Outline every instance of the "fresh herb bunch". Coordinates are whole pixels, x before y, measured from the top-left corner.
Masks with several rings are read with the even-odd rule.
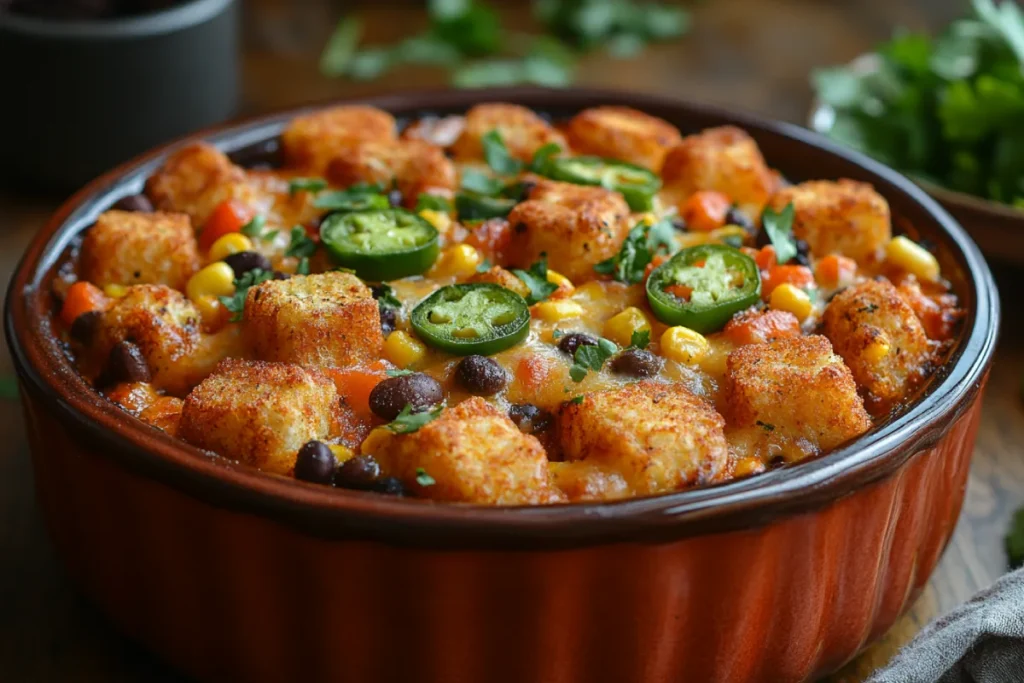
[[[340,21],[321,54],[320,67],[322,73],[329,76],[343,76],[358,80],[372,80],[399,66],[413,64],[449,68],[453,85],[457,87],[484,87],[524,83],[552,87],[564,87],[572,82],[576,59],[580,52],[604,45],[614,57],[627,58],[637,55],[649,42],[672,39],[684,34],[689,26],[689,15],[683,8],[666,4],[628,0],[534,0],[534,13],[553,35],[532,36],[503,31],[498,13],[483,0],[430,0],[428,4],[429,26],[425,32],[392,45],[360,47],[364,24],[356,17],[345,17]]]
[[[974,16],[953,22],[937,39],[904,31],[877,49],[877,68],[864,68],[854,65],[817,70],[811,77],[820,100],[834,111],[834,118],[814,122],[816,127],[836,140],[860,150],[915,177],[956,190],[1024,208],[1024,11],[1012,0],[973,0]]]

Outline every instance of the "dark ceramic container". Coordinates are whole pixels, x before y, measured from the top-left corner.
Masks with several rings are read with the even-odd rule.
[[[133,17],[79,21],[60,21],[0,13],[0,89],[6,100],[0,108],[0,128],[6,132],[0,178],[5,186],[74,190],[103,171],[155,145],[228,118],[235,112],[238,96],[238,0],[190,0],[166,10]]]
[[[849,446],[813,461],[709,488],[615,503],[513,508],[443,505],[334,490],[271,476],[210,457],[136,421],[97,395],[77,374],[51,332],[52,305],[46,286],[65,246],[117,197],[136,192],[168,153],[162,148],[101,177],[65,204],[31,245],[10,286],[4,325],[20,378],[40,504],[59,555],[76,583],[123,631],[201,681],[343,681],[355,683],[669,683],[796,683],[833,671],[888,628],[922,590],[953,530],[959,514],[998,324],[998,303],[989,270],[961,228],[921,190],[894,172],[797,127],[658,97],[609,92],[514,90],[397,95],[364,100],[400,115],[459,112],[480,101],[511,100],[560,117],[597,104],[628,104],[665,118],[687,131],[723,124],[742,125],[755,137],[769,160],[791,179],[848,177],[873,183],[890,202],[895,218],[930,239],[968,314],[952,355],[917,404]],[[228,151],[267,149],[292,111],[202,135]]]

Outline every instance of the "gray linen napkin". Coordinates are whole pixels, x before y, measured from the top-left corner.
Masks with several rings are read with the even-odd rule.
[[[1024,683],[1024,568],[1005,576],[947,615],[931,623],[906,645],[887,667],[873,675],[867,683]]]

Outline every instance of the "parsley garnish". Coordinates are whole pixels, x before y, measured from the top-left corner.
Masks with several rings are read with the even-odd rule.
[[[399,377],[414,374],[413,370],[401,369],[387,369],[386,372],[387,377]]]
[[[762,216],[762,224],[775,250],[778,264],[783,264],[797,256],[798,251],[792,228],[795,212],[794,206],[791,202],[782,211],[777,213],[770,207],[765,207]]]
[[[284,253],[287,256],[296,257],[300,259],[311,257],[316,252],[317,244],[308,236],[304,227],[296,225],[292,228],[290,234],[290,242]]]
[[[1010,568],[1015,569],[1024,565],[1024,508],[1020,508],[1015,513],[1011,522],[1010,530],[1005,539],[1005,545]]]
[[[310,263],[308,257],[301,257],[296,267],[296,274],[301,275],[310,275]]]
[[[355,211],[371,209],[387,209],[390,205],[387,196],[383,194],[383,187],[379,184],[358,183],[344,190],[336,190],[319,193],[312,204],[315,208],[333,211]]]
[[[542,254],[539,261],[531,265],[528,270],[512,269],[513,273],[529,288],[530,292],[526,299],[528,304],[532,305],[545,300],[558,289],[557,285],[548,281],[547,276],[548,271],[546,254]]]
[[[289,195],[293,195],[301,191],[315,193],[319,192],[327,187],[327,182],[321,178],[294,178],[289,181]]]
[[[515,175],[523,169],[523,164],[509,154],[498,130],[490,130],[481,139],[484,157],[488,164],[496,173],[504,175]]]
[[[380,307],[398,310],[402,309],[402,301],[396,297],[393,287],[386,283],[382,283],[373,287],[373,293]]]
[[[630,348],[646,349],[651,340],[651,332],[648,328],[647,330],[634,330],[631,336]]]
[[[265,217],[257,213],[253,218],[240,228],[240,232],[248,237],[257,238],[261,237],[265,224]]]
[[[448,213],[452,212],[452,206],[450,201],[444,197],[428,193],[420,193],[417,198],[417,203],[415,209],[417,213],[424,210],[433,210]]]
[[[561,146],[556,143],[547,143],[536,150],[529,165],[529,170],[543,175],[549,163],[551,158],[562,152]]]
[[[250,288],[268,280],[272,280],[274,276],[273,272],[255,269],[245,273],[234,281],[236,290],[232,296],[217,297],[223,306],[232,313],[230,322],[237,322],[242,320],[247,293]]]
[[[600,274],[611,275],[618,281],[628,284],[635,284],[643,281],[646,269],[656,255],[660,253],[671,253],[676,248],[675,231],[669,220],[661,220],[650,226],[640,223],[632,229],[616,255],[595,265],[594,270]]]
[[[477,169],[471,167],[463,168],[461,181],[460,185],[461,189],[478,195],[493,197],[499,195],[502,191],[504,186],[501,180],[489,176]]]
[[[415,479],[418,484],[423,487],[427,487],[435,485],[436,481],[428,474],[424,468],[418,467],[416,470],[416,477]]]
[[[579,395],[569,400],[569,403],[575,404],[577,405],[582,404],[584,400],[584,396],[583,395]]]
[[[443,406],[438,406],[432,409],[422,412],[413,413],[411,405],[407,404],[393,421],[387,424],[386,428],[395,433],[402,434],[413,433],[437,418],[443,410]]]
[[[562,337],[567,333],[562,330],[556,328],[552,332],[552,339],[555,341],[559,340]]]
[[[597,345],[582,345],[578,347],[574,355],[574,363],[570,370],[570,376],[573,381],[578,383],[582,381],[590,370],[599,371],[607,360],[620,350],[615,343],[605,338],[599,338]]]

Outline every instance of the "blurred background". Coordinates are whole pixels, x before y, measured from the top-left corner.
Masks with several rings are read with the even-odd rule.
[[[517,2],[301,0],[50,0],[0,0],[0,91],[14,95],[0,110],[0,125],[9,134],[0,181],[0,275],[5,283],[31,236],[80,181],[156,143],[224,119],[318,101],[401,90],[514,83],[612,88],[658,93],[748,110],[798,124],[807,123],[815,101],[813,72],[846,63],[893,38],[897,27],[935,37],[972,11],[968,0],[710,0],[657,4],[619,0]],[[0,458],[0,681],[182,681],[117,634],[74,595],[55,563],[33,505],[30,472],[20,410],[12,394],[11,366],[3,347],[0,360],[0,439],[9,445]],[[990,382],[977,454],[960,527],[925,595],[884,640],[832,679],[832,683],[860,681],[924,624],[989,584],[1007,569],[1004,538],[1014,508],[1024,502],[1024,463],[1018,453],[1024,437],[1019,394],[1024,355],[1016,320],[1006,321],[997,372]],[[1004,68],[1003,108],[983,116],[965,105],[968,129],[954,144],[945,139],[945,122],[932,115],[890,117],[890,152],[921,131],[929,134],[892,163],[961,170],[956,181],[987,201],[1003,127],[1024,130],[1024,76]],[[1017,47],[1024,51],[1024,32],[999,38],[991,23],[981,38],[961,36],[947,51],[953,69],[973,58],[973,69],[999,69]],[[873,101],[879,82],[866,83],[832,70],[816,77],[824,99],[839,109]],[[951,82],[933,73],[921,44],[900,44],[899,59],[924,65],[919,81],[899,94],[930,92]],[[982,216],[983,227],[1021,219],[1008,208],[1016,197],[1005,192],[994,218]],[[998,271],[1005,302],[1018,288],[1016,273],[1007,266]],[[995,245],[1024,245],[1024,231],[998,233]],[[900,105],[919,106],[916,93]],[[858,110],[847,118],[856,123],[865,112]],[[946,175],[931,180],[954,185]],[[1020,84],[1020,101],[1010,90]]]

